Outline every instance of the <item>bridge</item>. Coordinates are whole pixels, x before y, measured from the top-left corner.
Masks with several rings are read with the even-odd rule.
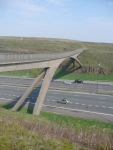
[[[78,62],[80,66],[82,66],[80,62],[77,57],[82,53],[84,49],[82,48],[72,51],[63,53],[45,54],[7,54],[0,54],[0,72],[12,71],[17,70],[23,70],[37,68],[44,68],[42,72],[40,74],[33,82],[30,86],[15,105],[12,109],[14,111],[18,110],[19,108],[28,96],[37,85],[40,81],[42,78],[43,80],[42,85],[40,91],[40,92],[36,101],[33,112],[34,115],[39,115],[41,110],[42,106],[44,100],[50,83],[55,72],[58,67],[65,59],[70,58]]]

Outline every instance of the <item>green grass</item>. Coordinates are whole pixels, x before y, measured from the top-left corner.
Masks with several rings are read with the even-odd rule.
[[[30,69],[32,70],[28,70],[14,71],[4,72],[0,72],[0,76],[9,76],[22,77],[26,77],[35,78],[39,75],[42,70],[43,69]]]
[[[19,111],[15,112],[11,111],[12,106],[11,108],[9,105],[0,105],[0,141],[3,141],[0,145],[0,149],[5,150],[9,150],[9,149],[13,150],[17,149],[28,150],[32,150],[36,149],[43,150],[84,150],[91,149],[98,150],[101,146],[101,150],[103,150],[106,148],[110,148],[110,145],[113,149],[113,138],[112,140],[113,134],[113,123],[94,120],[92,119],[86,119],[75,117],[68,116],[64,115],[60,115],[52,113],[45,112],[41,112],[40,116],[38,116],[32,115],[32,110],[28,110],[24,108]]]
[[[100,81],[113,81],[113,74],[104,74],[106,75],[101,74],[97,74],[83,73],[71,73],[67,71],[63,70],[62,71],[59,67],[59,70],[58,68],[53,78],[56,79],[71,80],[79,79],[84,80],[88,80],[95,81],[99,80]],[[43,70],[41,69],[32,69],[30,70],[17,71],[7,72],[0,72],[0,76],[8,76],[23,77],[36,78],[40,73]]]
[[[96,80],[105,81],[113,81],[113,74],[108,74],[102,75],[104,74],[98,74],[84,73],[71,73],[64,70],[58,69],[55,74],[54,77],[56,79],[62,79],[75,80],[76,79],[87,80],[98,81]]]

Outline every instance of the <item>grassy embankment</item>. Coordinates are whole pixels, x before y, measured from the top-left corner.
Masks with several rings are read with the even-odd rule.
[[[113,150],[113,123],[104,122],[90,119],[84,119],[76,117],[61,115],[50,113],[41,112],[40,116],[35,116],[31,115],[32,111],[33,110],[29,110],[29,114],[27,109],[22,109],[18,112],[12,112],[8,106],[0,105],[0,141],[2,141],[0,144],[0,149],[5,150],[33,150],[37,149],[42,150],[92,150]]]
[[[57,71],[57,75],[53,77],[55,78],[70,79],[72,80],[78,78],[82,79],[83,80],[98,80],[96,79],[103,80],[108,80],[113,81],[113,44],[99,43],[92,43],[76,41],[70,40],[42,38],[24,38],[16,37],[18,38],[10,37],[0,37],[0,52],[22,53],[48,53],[54,53],[70,51],[81,47],[85,47],[86,48],[83,53],[80,54],[79,59],[84,67],[78,71],[74,71],[73,73],[65,69],[59,73],[58,73],[60,69],[58,70]],[[21,71],[5,73],[0,73],[0,75],[7,75],[22,76],[26,76],[29,71],[29,77],[36,77],[38,74],[40,69],[32,69],[34,70]],[[97,65],[100,64],[100,67]]]

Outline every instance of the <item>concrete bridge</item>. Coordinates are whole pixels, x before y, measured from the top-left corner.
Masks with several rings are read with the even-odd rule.
[[[0,54],[0,72],[12,71],[17,70],[23,70],[37,68],[44,68],[42,72],[40,74],[33,82],[23,95],[15,105],[12,110],[15,111],[19,108],[28,96],[37,85],[40,81],[43,77],[44,78],[42,84],[39,95],[35,104],[33,112],[34,115],[39,115],[41,110],[42,106],[44,100],[50,83],[55,72],[58,67],[65,59],[69,58],[73,59],[78,62],[80,66],[82,66],[77,57],[84,50],[81,48],[74,51],[67,52],[63,53],[45,54]]]

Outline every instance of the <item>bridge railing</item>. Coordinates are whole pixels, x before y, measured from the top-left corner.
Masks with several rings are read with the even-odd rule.
[[[83,50],[81,47],[80,49],[79,49],[72,51],[65,52],[61,53],[47,54],[0,54],[0,63],[9,62],[16,62],[27,61],[31,61],[35,60],[37,61],[50,60],[62,58],[67,57],[81,53]]]

